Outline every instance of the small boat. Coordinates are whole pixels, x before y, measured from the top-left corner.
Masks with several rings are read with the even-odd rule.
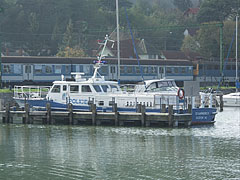
[[[223,95],[223,100],[224,106],[229,107],[240,107],[240,92],[234,92],[229,94]]]
[[[146,109],[146,112],[161,112],[162,105],[165,104],[167,110],[169,105],[173,105],[174,113],[187,113],[187,106],[183,90],[176,85],[174,79],[158,79],[145,81],[141,84],[136,85],[134,92],[128,92],[120,88],[118,82],[112,81],[106,81],[98,72],[98,70],[104,62],[102,60],[103,56],[103,51],[94,65],[94,73],[92,77],[87,79],[82,76],[85,74],[78,72],[72,73],[72,78],[66,78],[62,75],[61,81],[54,81],[52,87],[43,87],[46,88],[31,86],[14,86],[14,98],[21,108],[27,103],[32,108],[40,110],[46,108],[47,103],[50,103],[52,110],[66,110],[69,104],[73,104],[73,109],[77,111],[89,111],[92,104],[96,104],[97,111],[112,112],[113,104],[117,104],[117,112],[136,112],[138,104],[144,105]],[[192,124],[199,123],[197,124],[214,123],[216,112],[216,108],[207,108],[204,107],[200,108],[192,108]],[[107,46],[108,37],[107,35],[103,46]]]

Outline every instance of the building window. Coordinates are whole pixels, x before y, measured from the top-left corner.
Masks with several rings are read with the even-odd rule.
[[[110,71],[111,73],[115,73],[116,71],[115,67],[113,66],[111,66]]]
[[[71,66],[67,65],[65,65],[65,74],[70,74],[71,70]]]
[[[125,70],[124,66],[121,66],[120,69],[120,73],[125,73]]]
[[[9,65],[3,65],[3,73],[9,74],[10,72],[11,74],[11,66]]]
[[[61,74],[62,73],[61,68],[62,70],[62,66],[60,65],[55,65],[55,74]]]
[[[22,66],[19,64],[14,64],[14,74],[21,74],[22,72]]]
[[[160,74],[164,73],[164,68],[163,67],[159,67],[159,73],[162,73]]]
[[[51,74],[52,72],[52,66],[50,65],[45,65],[45,71],[47,74]]]
[[[134,72],[133,71],[133,70],[131,66],[127,66],[126,69],[128,74],[129,72],[129,74]]]
[[[172,68],[171,67],[167,67],[166,69],[166,73],[172,73]]]
[[[174,67],[174,72],[175,74],[179,73],[179,71],[178,67]]]
[[[157,68],[155,67],[150,67],[149,72],[151,74],[156,74],[157,70]]]
[[[42,72],[42,65],[36,65],[34,66],[35,72],[34,70],[35,74],[41,74]]]
[[[143,67],[143,72],[144,74],[148,74],[149,72],[148,67]]]
[[[140,67],[138,66],[134,69],[136,69],[136,73],[139,74],[140,74]]]
[[[184,67],[182,67],[182,73],[186,73],[186,68]]]
[[[100,73],[102,74],[106,74],[104,75],[108,74],[108,67],[106,66],[102,66],[100,69]]]

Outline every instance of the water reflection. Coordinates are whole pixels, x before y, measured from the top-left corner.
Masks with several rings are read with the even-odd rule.
[[[180,129],[162,128],[131,128],[64,126],[13,125],[0,124],[0,170],[1,178],[6,179],[95,179],[201,179],[227,179],[240,177],[239,142],[239,118],[228,118],[233,112],[231,109],[223,114],[218,113],[217,122],[214,126],[207,126],[199,128],[184,128]]]

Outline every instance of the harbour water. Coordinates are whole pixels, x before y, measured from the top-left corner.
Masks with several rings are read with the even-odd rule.
[[[109,180],[119,179],[140,180],[199,180],[230,180],[240,180],[240,108],[229,108],[225,107],[223,112],[219,112],[216,117],[216,121],[215,125],[207,126],[199,126],[187,128],[159,128],[113,127],[73,126],[22,125],[4,124],[0,124],[0,179],[7,180],[23,180],[27,179],[32,180],[57,180],[61,179],[68,180],[82,179]]]

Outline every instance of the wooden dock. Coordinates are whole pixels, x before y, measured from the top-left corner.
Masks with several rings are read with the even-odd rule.
[[[148,127],[153,126],[162,127],[160,126],[178,127],[179,125],[183,125],[186,127],[190,126],[192,121],[191,106],[188,107],[188,113],[180,114],[173,114],[173,106],[169,105],[168,112],[155,113],[145,112],[145,105],[139,105],[136,112],[118,112],[116,103],[113,106],[113,112],[97,112],[95,103],[91,105],[91,111],[87,112],[80,112],[74,111],[71,104],[68,105],[68,111],[52,111],[50,105],[51,104],[47,104],[45,111],[34,111],[30,110],[29,106],[30,105],[26,104],[24,110],[18,111],[12,111],[8,104],[5,109],[6,110],[0,111],[0,123],[26,124],[49,124],[56,125],[54,124],[77,125],[92,125],[97,126],[101,125],[120,126],[133,126]],[[165,112],[166,108],[163,108]]]

